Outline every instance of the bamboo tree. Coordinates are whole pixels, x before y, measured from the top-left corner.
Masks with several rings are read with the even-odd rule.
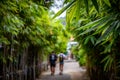
[[[0,3],[0,19],[1,17],[0,24],[0,46],[2,46],[0,49],[2,49],[0,53],[0,64],[1,66],[0,71],[2,72],[0,75],[1,77],[0,78],[4,80],[18,80],[16,79],[25,80],[35,80],[36,76],[37,78],[41,72],[41,66],[38,66],[42,64],[42,63],[44,56],[47,56],[51,51],[56,49],[56,53],[61,45],[58,46],[57,44],[59,41],[60,40],[58,40],[64,30],[62,29],[64,28],[60,21],[56,21],[52,20],[50,15],[48,9],[52,2],[49,3],[49,6],[44,0],[38,1],[30,0],[32,1],[24,0],[11,0],[13,1],[5,0],[1,0]],[[66,43],[61,41],[60,41],[59,45],[61,43]],[[60,34],[58,33],[59,31],[60,33]],[[66,47],[62,48],[65,49],[65,48]],[[8,6],[9,4],[9,8]]]
[[[104,78],[104,80],[110,80],[110,79],[114,80],[119,79],[119,59],[117,58],[119,55],[119,50],[117,46],[115,46],[119,44],[119,29],[120,25],[119,16],[120,9],[119,4],[120,6],[120,1],[118,0],[79,0],[68,0],[70,1],[65,1],[65,3],[68,3],[65,7],[60,10],[53,18],[59,15],[64,11],[67,10],[66,21],[67,19],[68,26],[74,30],[77,37],[76,38],[82,47],[86,52],[84,53],[87,53],[88,72],[90,77],[90,80],[103,80],[103,76]],[[85,15],[84,9],[88,13]],[[74,26],[70,24],[72,24],[77,24]],[[97,11],[94,10],[96,9]],[[85,5],[85,9],[84,7]],[[85,4],[82,4],[83,3]]]

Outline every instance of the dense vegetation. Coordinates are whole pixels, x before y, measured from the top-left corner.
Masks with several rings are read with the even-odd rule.
[[[41,71],[41,67],[43,60],[46,60],[49,53],[53,50],[58,53],[61,51],[65,51],[66,49],[67,36],[67,31],[66,31],[64,26],[61,22],[61,20],[54,19],[54,21],[51,17],[52,12],[49,12],[49,8],[52,3],[52,1],[36,0],[0,0],[0,80],[15,80],[19,79],[20,80],[35,80],[35,78],[39,76],[42,70]]]
[[[67,5],[54,16],[55,17],[59,15],[64,11],[67,10],[66,12],[66,16],[67,24],[68,27],[74,35],[76,39],[79,43],[80,44],[77,50],[83,50],[83,52],[86,56],[87,63],[86,61],[88,75],[90,76],[90,80],[120,80],[120,58],[119,60],[120,54],[120,48],[119,50],[120,44],[120,21],[120,0],[65,0],[65,2],[63,2]]]
[[[120,48],[120,40],[120,0],[64,0],[64,2],[65,6],[56,14],[53,13],[49,11],[51,5],[53,4],[54,0],[0,0],[0,79],[3,80],[35,80],[35,78],[39,76],[42,70],[41,69],[42,62],[47,59],[47,55],[53,50],[58,53],[58,52],[67,50],[66,49],[66,44],[68,40],[69,36],[70,33],[74,35],[75,40],[79,42],[79,46],[78,46],[73,49],[74,53],[74,54],[79,55],[77,58],[80,62],[81,65],[86,65],[87,69],[87,72],[90,78],[90,80],[120,80]],[[61,22],[64,20],[58,20],[54,18],[58,16],[65,11],[66,11],[66,23],[67,21],[66,28]],[[54,15],[54,17],[52,16],[50,15]]]

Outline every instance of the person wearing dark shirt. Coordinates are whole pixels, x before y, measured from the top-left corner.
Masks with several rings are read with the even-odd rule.
[[[54,75],[55,71],[56,64],[57,58],[57,56],[54,51],[50,54],[49,59],[49,61],[51,73],[51,75]]]

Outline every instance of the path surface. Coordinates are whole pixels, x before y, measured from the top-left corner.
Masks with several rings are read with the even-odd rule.
[[[88,79],[85,73],[86,71],[87,70],[81,67],[79,67],[79,65],[76,61],[72,60],[66,60],[64,66],[64,68],[63,75],[59,75],[59,67],[57,63],[55,75],[53,76],[50,75],[50,68],[47,72],[43,72],[40,78],[41,79],[36,79],[39,80],[88,80]]]

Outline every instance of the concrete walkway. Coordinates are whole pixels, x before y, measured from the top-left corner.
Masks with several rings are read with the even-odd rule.
[[[56,69],[55,75],[53,76],[50,75],[50,67],[49,70],[47,72],[43,72],[40,78],[36,80],[90,80],[86,77],[88,76],[85,74],[86,71],[87,70],[81,67],[80,68],[78,62],[74,61],[76,60],[66,60],[64,66],[64,68],[63,75],[59,75],[59,64],[57,64]]]

